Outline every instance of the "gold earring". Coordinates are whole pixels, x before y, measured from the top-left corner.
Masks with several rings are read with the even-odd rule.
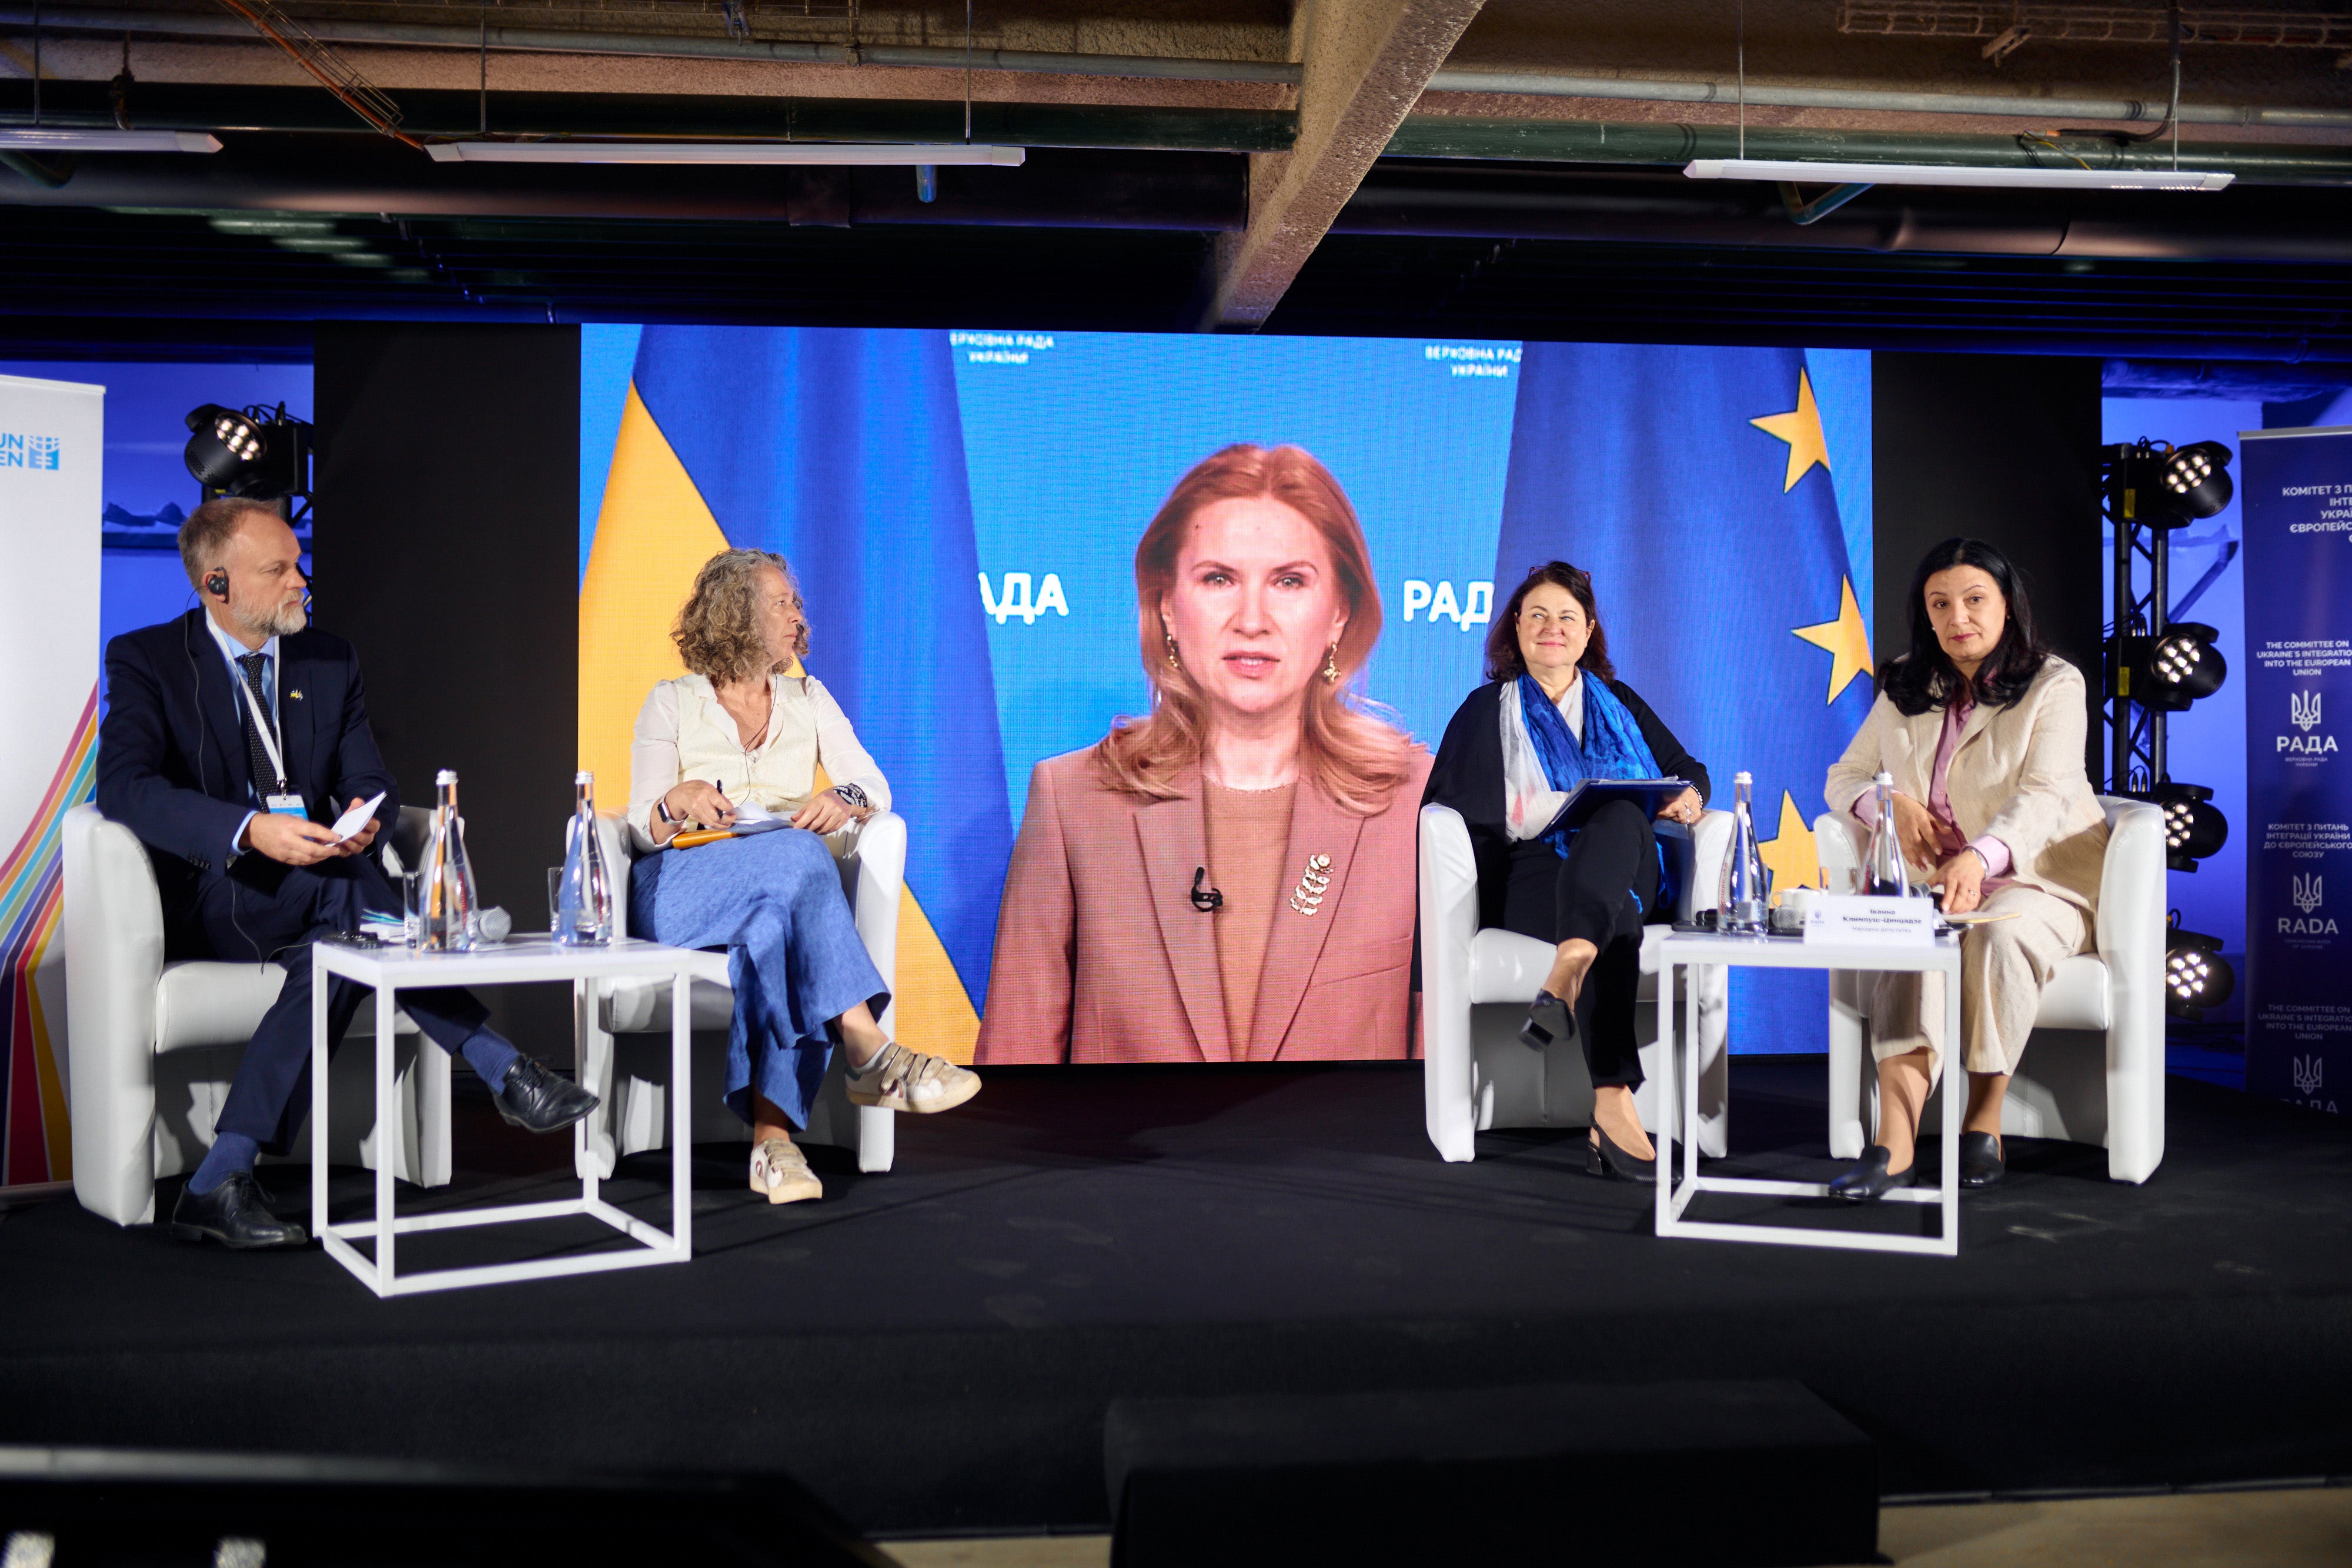
[[[1340,674],[1336,665],[1336,641],[1327,651],[1327,660],[1322,674],[1327,685],[1336,684],[1339,678]]]
[[[1181,671],[1181,667],[1177,646],[1171,633],[1163,631],[1163,638],[1165,643],[1167,664],[1171,671]]]

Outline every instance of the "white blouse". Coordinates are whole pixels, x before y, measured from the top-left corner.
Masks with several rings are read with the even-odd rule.
[[[1566,793],[1552,789],[1527,730],[1518,682],[1515,679],[1507,684],[1499,702],[1506,792],[1506,827],[1513,841],[1533,840],[1549,825],[1567,799]],[[1556,705],[1570,730],[1581,745],[1584,713],[1584,685],[1580,669]]]
[[[632,791],[626,819],[640,853],[653,852],[650,821],[655,803],[683,779],[709,780],[738,805],[749,798],[772,813],[789,816],[816,792],[815,770],[822,767],[830,784],[855,784],[877,810],[890,806],[890,790],[877,766],[857,739],[848,717],[821,682],[813,676],[771,675],[772,704],[768,729],[756,747],[744,747],[735,721],[719,704],[710,681],[692,674],[655,685],[636,720],[631,755]]]

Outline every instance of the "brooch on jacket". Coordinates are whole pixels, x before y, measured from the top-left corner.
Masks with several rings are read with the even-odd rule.
[[[1297,884],[1288,895],[1288,905],[1295,912],[1310,917],[1318,915],[1329,883],[1330,858],[1326,854],[1318,853],[1310,857]]]

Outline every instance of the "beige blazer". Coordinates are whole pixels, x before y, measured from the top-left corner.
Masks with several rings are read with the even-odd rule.
[[[2084,765],[2086,717],[2084,681],[2073,666],[2053,655],[2017,701],[1998,709],[1979,701],[1966,722],[1948,774],[1947,791],[1960,834],[1967,841],[1989,833],[2007,845],[2012,857],[2011,878],[2095,914],[2107,834],[2105,819],[2090,787]],[[1828,805],[1849,822],[1853,803],[1871,789],[1876,771],[1890,772],[1895,789],[1925,804],[1945,717],[1941,707],[1906,717],[1882,693],[1842,758],[1830,768],[1824,792]]]
[[[1268,935],[1250,1040],[1229,1039],[1213,920],[1189,901],[1194,869],[1205,863],[1203,805],[1197,767],[1177,779],[1178,797],[1160,801],[1116,791],[1099,780],[1088,748],[1037,764],[1003,894],[976,1063],[1400,1059],[1410,1055],[1409,981],[1416,910],[1415,823],[1432,758],[1420,748],[1385,810],[1368,818],[1349,815],[1303,781],[1297,791],[1285,861],[1286,895]],[[1329,884],[1318,914],[1307,916],[1289,907],[1286,893],[1315,854],[1329,856]]]

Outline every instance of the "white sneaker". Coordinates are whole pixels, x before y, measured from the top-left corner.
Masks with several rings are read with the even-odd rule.
[[[914,1051],[894,1042],[886,1045],[864,1069],[849,1068],[845,1075],[849,1099],[855,1103],[919,1114],[934,1113],[958,1107],[972,1098],[982,1087],[978,1075],[942,1058]]]
[[[802,1151],[788,1139],[778,1137],[759,1142],[751,1155],[749,1183],[751,1191],[764,1195],[771,1205],[821,1198],[824,1191]]]

